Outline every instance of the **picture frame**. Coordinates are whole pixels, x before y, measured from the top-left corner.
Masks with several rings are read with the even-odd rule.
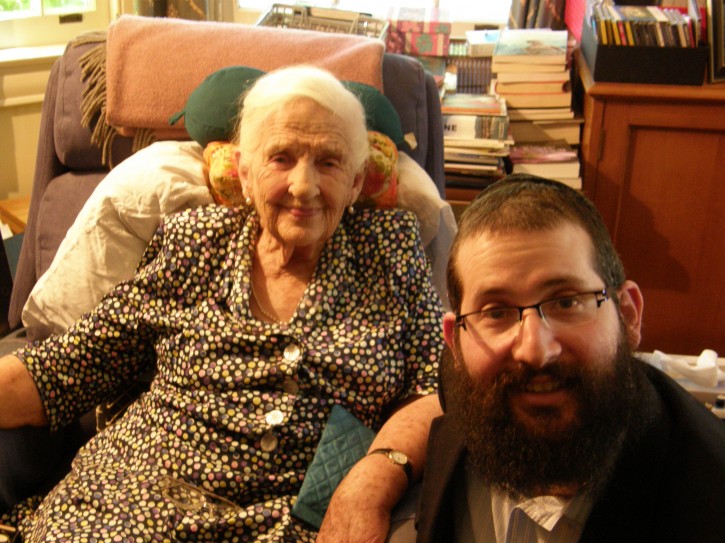
[[[707,27],[709,50],[709,81],[712,83],[725,82],[725,0],[707,0]]]

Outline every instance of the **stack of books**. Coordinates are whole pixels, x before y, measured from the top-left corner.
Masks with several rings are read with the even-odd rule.
[[[509,29],[502,31],[492,56],[492,78],[490,92],[504,98],[508,106],[511,136],[518,143],[532,143],[563,139],[572,145],[579,145],[583,119],[576,116],[571,106],[572,96],[568,49],[568,34],[566,30],[558,31],[544,29]]]
[[[509,157],[512,164],[512,173],[526,173],[560,181],[576,189],[582,189],[582,181],[580,175],[580,163],[577,152],[563,140],[555,140],[542,145],[530,144],[516,144],[511,147]]]
[[[451,93],[444,95],[441,103],[444,131],[444,154],[447,189],[464,189],[479,191],[505,175],[504,157],[508,156],[509,148],[513,141],[509,135],[509,123],[505,99],[496,96],[484,94]],[[456,199],[470,199],[459,195]]]

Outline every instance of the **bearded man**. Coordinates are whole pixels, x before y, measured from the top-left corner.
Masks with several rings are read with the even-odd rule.
[[[463,213],[447,270],[451,311],[444,316],[444,334],[449,350],[441,366],[440,394],[446,413],[434,421],[429,442],[417,521],[419,542],[569,543],[574,542],[723,542],[725,537],[722,493],[725,489],[725,425],[677,383],[633,354],[640,340],[644,299],[637,284],[628,279],[597,209],[582,194],[562,184],[530,176],[510,176],[486,189]]]

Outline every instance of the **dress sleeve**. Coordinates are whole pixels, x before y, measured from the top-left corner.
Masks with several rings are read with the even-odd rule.
[[[419,231],[418,222],[414,214],[402,211],[398,216],[399,228],[395,234],[402,249],[397,254],[392,272],[395,278],[399,295],[407,307],[406,333],[401,346],[406,358],[406,386],[404,396],[434,393],[437,389],[437,377],[438,365],[444,344],[442,329],[443,308],[439,294],[433,285],[430,264],[425,254]]]
[[[36,383],[52,430],[62,427],[88,411],[104,399],[112,398],[122,391],[126,385],[154,367],[156,359],[154,347],[156,333],[150,317],[157,305],[154,301],[163,297],[163,278],[166,265],[165,234],[163,225],[153,238],[133,278],[120,284],[103,298],[95,309],[84,315],[63,334],[57,335],[14,352],[24,363]]]

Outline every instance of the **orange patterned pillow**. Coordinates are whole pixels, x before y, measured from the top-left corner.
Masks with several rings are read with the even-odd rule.
[[[369,130],[368,137],[370,149],[366,178],[357,204],[379,208],[394,208],[397,204],[397,188],[398,178],[397,165],[398,153],[395,145],[391,138],[379,132]],[[205,180],[214,200],[218,204],[237,207],[245,205],[238,173],[238,153],[233,143],[216,141],[208,143],[203,152]]]

